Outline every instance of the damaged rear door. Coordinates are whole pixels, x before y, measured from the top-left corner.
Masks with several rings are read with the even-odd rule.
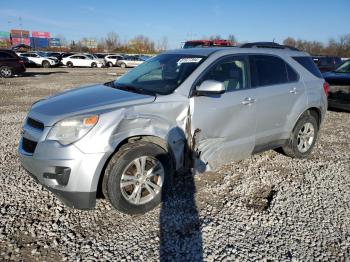
[[[223,94],[214,94],[209,93],[198,95],[194,91],[190,101],[191,115],[192,149],[197,157],[195,164],[197,171],[214,170],[225,164],[231,163],[231,161],[244,159],[252,153],[255,145],[256,117],[256,106],[254,92],[250,87],[249,66],[248,57],[240,55],[239,56],[231,55],[221,58],[208,67],[195,83],[196,90],[204,81],[211,80],[220,82],[224,84],[225,90]]]

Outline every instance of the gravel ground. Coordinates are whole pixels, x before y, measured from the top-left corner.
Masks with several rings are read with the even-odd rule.
[[[174,191],[162,206],[143,216],[128,216],[114,211],[104,198],[99,200],[95,211],[72,210],[66,207],[50,193],[34,182],[20,166],[16,151],[22,122],[31,103],[40,98],[68,88],[91,83],[106,82],[122,73],[121,69],[60,69],[29,69],[26,77],[0,80],[0,161],[0,260],[45,261],[87,261],[102,260],[125,261],[198,261],[267,260],[280,261],[350,261],[350,113],[329,111],[314,153],[307,160],[293,160],[273,151],[266,152],[237,163],[229,164],[216,173],[208,173],[195,177],[184,175],[177,178]]]

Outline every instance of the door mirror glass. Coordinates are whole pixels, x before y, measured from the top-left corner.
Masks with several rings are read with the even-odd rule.
[[[202,82],[201,85],[197,87],[196,91],[196,95],[216,94],[221,94],[225,92],[225,86],[222,82],[214,80],[206,80]]]

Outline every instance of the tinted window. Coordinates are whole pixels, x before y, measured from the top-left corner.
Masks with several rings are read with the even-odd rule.
[[[6,52],[0,52],[0,59],[5,59],[14,58],[12,55]]]
[[[248,72],[247,60],[242,57],[229,57],[219,62],[210,69],[205,74],[202,78],[200,82],[207,80],[215,80],[224,83],[226,90],[230,91],[248,88],[247,70]]]
[[[293,57],[294,61],[295,60],[311,73],[315,76],[319,78],[323,78],[321,73],[317,67],[316,66],[311,57],[307,57],[307,56],[305,57]]]
[[[281,59],[277,57],[264,55],[255,55],[250,57],[252,72],[252,87],[270,85],[286,83],[288,82],[287,68],[287,64]]]
[[[289,65],[286,62],[286,66],[288,79],[289,82],[294,82],[298,81],[299,77],[295,70]]]

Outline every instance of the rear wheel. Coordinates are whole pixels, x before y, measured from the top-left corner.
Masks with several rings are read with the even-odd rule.
[[[113,67],[113,63],[112,62],[108,62],[107,65],[109,67]]]
[[[122,146],[116,154],[111,159],[106,169],[102,184],[103,192],[105,196],[116,209],[127,214],[142,214],[147,212],[159,205],[162,199],[162,191],[164,191],[169,187],[171,175],[171,160],[169,154],[162,148],[155,144],[147,142],[134,142]]]
[[[50,68],[51,66],[49,62],[45,60],[45,61],[42,62],[42,66],[45,68]]]
[[[0,76],[4,78],[9,78],[13,76],[13,72],[11,68],[7,66],[3,66],[1,67],[0,68]]]
[[[126,68],[126,64],[125,63],[121,63],[120,66],[122,68]]]
[[[290,138],[287,144],[282,147],[283,152],[287,155],[294,158],[305,158],[310,155],[314,146],[315,145],[318,133],[318,127],[317,120],[314,115],[308,111],[302,115],[299,119],[294,128]]]
[[[71,62],[67,62],[67,67],[73,68],[71,67],[73,67],[73,63]]]

